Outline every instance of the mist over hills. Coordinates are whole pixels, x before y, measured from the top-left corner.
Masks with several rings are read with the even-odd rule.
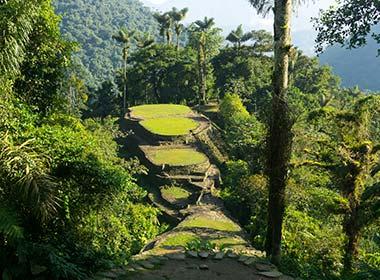
[[[367,45],[361,48],[355,49],[347,49],[336,46],[328,48],[320,57],[321,64],[327,64],[332,66],[334,73],[338,75],[342,78],[342,86],[348,87],[359,86],[362,90],[380,91],[380,58],[377,54],[377,51],[380,47],[373,39],[369,39]]]

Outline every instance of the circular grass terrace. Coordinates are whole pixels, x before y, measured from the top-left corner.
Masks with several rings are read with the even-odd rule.
[[[145,154],[150,161],[155,165],[160,166],[164,165],[175,166],[186,166],[197,165],[205,163],[209,160],[204,154],[199,152],[192,148],[176,148],[161,146],[159,147],[145,149]]]
[[[192,194],[192,193],[181,187],[173,186],[165,186],[160,188],[161,195],[163,199],[174,205],[182,206],[186,206],[187,205]]]
[[[191,119],[183,117],[161,117],[159,118],[154,118],[145,120],[140,122],[140,125],[150,132],[157,135],[164,136],[181,136],[188,135],[191,131],[196,129],[200,124]]]
[[[184,105],[170,104],[149,104],[147,105],[136,106],[129,108],[130,113],[131,111],[131,116],[136,118],[143,119],[161,118],[166,117],[181,116],[185,116],[191,113],[193,111],[189,107]]]

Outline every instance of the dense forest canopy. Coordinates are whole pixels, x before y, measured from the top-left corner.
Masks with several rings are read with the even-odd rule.
[[[205,17],[187,25],[183,24],[188,9],[173,9],[153,14],[137,1],[98,1],[0,0],[0,164],[0,271],[2,279],[84,279],[100,277],[97,272],[102,271],[109,275],[136,273],[135,255],[143,249],[157,251],[159,243],[166,244],[164,250],[179,249],[196,255],[214,250],[234,256],[229,238],[220,238],[220,234],[241,232],[250,249],[260,253],[260,267],[270,267],[277,276],[278,269],[294,278],[317,280],[378,280],[380,276],[380,96],[373,92],[363,92],[358,88],[345,88],[329,66],[319,64],[318,58],[311,58],[292,46],[290,39],[291,0],[248,1],[261,12],[274,12],[276,36],[264,30],[246,30],[238,25],[225,37],[213,18]],[[216,209],[228,210],[228,218],[206,216]],[[335,24],[336,16],[331,10],[320,24]],[[192,226],[194,230],[168,240],[169,235]],[[211,205],[198,219],[186,220],[198,210]],[[344,4],[351,3],[360,8],[366,1],[344,0]],[[148,269],[161,267],[145,261],[138,263]],[[334,34],[321,40],[334,41]],[[210,239],[215,230],[218,238]],[[181,203],[172,206],[177,197]],[[206,126],[206,133],[197,133]]]
[[[88,0],[79,1],[75,0],[58,0],[54,2],[57,14],[62,15],[61,30],[65,38],[70,41],[79,43],[79,52],[75,53],[74,58],[79,73],[89,86],[96,87],[100,85],[103,80],[110,79],[121,65],[122,61],[120,57],[121,47],[113,43],[112,36],[116,31],[123,27],[138,30],[143,33],[146,32],[156,33],[156,28],[157,24],[153,17],[152,12],[147,8],[138,0],[112,0],[108,1]]]

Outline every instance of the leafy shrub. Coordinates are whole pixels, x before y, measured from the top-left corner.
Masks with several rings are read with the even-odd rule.
[[[120,263],[125,262],[132,254],[136,254],[149,239],[151,239],[159,233],[158,229],[157,210],[153,208],[140,204],[131,204],[119,199],[118,203],[97,211],[92,210],[77,221],[76,231],[79,241],[83,247],[90,248],[99,254],[110,257]]]
[[[254,115],[250,115],[244,106],[240,98],[237,94],[226,94],[220,105],[220,112],[224,125],[224,138],[229,147],[229,156],[235,159],[242,159],[249,163],[250,168],[255,172],[263,169],[263,162],[262,158],[263,154],[264,138],[265,132],[264,125],[260,122],[257,119]]]
[[[133,254],[138,252],[147,241],[159,233],[160,229],[157,219],[157,210],[142,203],[146,193],[135,181],[133,177],[141,168],[134,162],[128,162],[118,157],[118,146],[113,139],[117,130],[111,120],[105,119],[102,124],[90,119],[84,123],[77,118],[61,114],[54,114],[42,120],[40,126],[31,126],[14,138],[1,139],[0,148],[0,158],[9,160],[2,160],[0,166],[0,201],[4,206],[12,205],[17,215],[6,215],[8,208],[0,213],[0,232],[10,237],[20,236],[23,228],[25,239],[21,242],[9,243],[0,243],[0,260],[6,260],[3,265],[8,268],[7,273],[13,277],[27,279],[32,264],[45,268],[41,275],[46,275],[50,279],[78,279],[84,277],[83,267],[87,270],[95,269],[96,265],[112,265],[112,263],[124,263]],[[25,190],[23,197],[11,190],[24,190],[16,187],[21,181]],[[21,262],[20,274],[10,268]],[[54,202],[54,208],[48,208],[46,202]],[[24,254],[16,254],[16,250],[25,250]],[[16,144],[25,141],[23,145]],[[23,263],[21,257],[25,259]]]
[[[227,169],[228,167],[226,178],[224,179],[226,183],[222,192],[222,197],[224,198],[226,205],[233,215],[243,224],[250,234],[255,246],[261,249],[264,247],[264,241],[267,217],[267,191],[266,186],[267,182],[265,177],[261,175],[249,175],[246,168],[247,164],[242,161],[235,162],[227,162]]]
[[[344,237],[339,223],[334,226],[325,220],[319,220],[309,216],[305,213],[297,210],[292,206],[288,206],[284,222],[283,244],[284,256],[283,268],[288,271],[296,271],[302,278],[309,279],[332,279],[337,278],[342,267],[341,263],[344,241]]]

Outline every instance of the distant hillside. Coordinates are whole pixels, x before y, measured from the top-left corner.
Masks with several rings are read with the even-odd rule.
[[[328,64],[332,66],[334,73],[338,75],[342,78],[343,86],[350,87],[358,85],[362,89],[374,91],[380,91],[380,56],[377,56],[377,51],[380,47],[374,40],[370,39],[366,47],[357,49],[349,50],[335,46],[327,49],[326,52],[321,55],[320,58],[322,64]]]
[[[156,23],[149,8],[143,6],[141,2],[136,0],[55,0],[56,11],[64,17],[61,26],[62,32],[66,35],[69,40],[75,41],[80,43],[82,49],[76,56],[78,63],[83,65],[85,78],[92,87],[100,84],[103,80],[108,79],[114,75],[116,69],[121,66],[121,47],[112,39],[112,35],[116,33],[123,25],[129,29],[136,29],[144,32],[156,30]]]

